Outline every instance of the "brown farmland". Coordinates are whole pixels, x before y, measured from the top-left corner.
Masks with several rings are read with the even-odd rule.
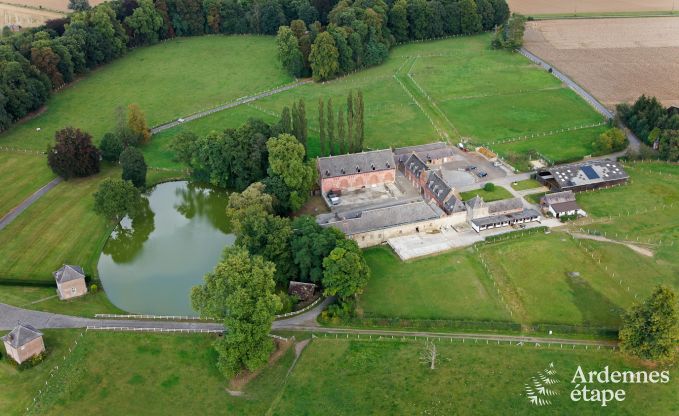
[[[674,10],[673,0],[507,0],[508,4],[513,12],[529,15],[557,14],[608,13],[643,12],[665,12]]]
[[[610,108],[621,102],[631,102],[642,94],[657,96],[665,105],[679,105],[679,18],[669,17],[640,18],[581,20],[557,20],[529,22],[526,29],[524,47],[569,76],[603,103]]]
[[[18,6],[56,11],[65,12],[70,12],[67,6],[68,6],[69,0],[2,0],[0,3],[12,4]],[[104,2],[106,0],[89,0],[89,5],[94,6]]]

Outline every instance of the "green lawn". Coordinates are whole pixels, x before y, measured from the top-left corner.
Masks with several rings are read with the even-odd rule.
[[[621,314],[633,304],[635,293],[640,299],[648,295],[656,284],[662,282],[678,287],[676,278],[669,274],[666,268],[655,264],[655,259],[642,256],[623,246],[584,240],[580,242],[573,240],[567,233],[553,232],[549,235],[541,234],[479,246],[479,251],[488,264],[516,318],[527,324],[542,323],[614,328],[619,327]],[[570,277],[570,272],[576,272],[581,275]]]
[[[194,113],[240,97],[263,91],[292,81],[277,61],[274,38],[263,36],[201,36],[203,37],[178,38],[149,47],[140,48],[130,52],[124,57],[94,71],[86,77],[53,96],[47,103],[46,111],[37,117],[19,125],[0,135],[0,145],[43,150],[52,141],[55,130],[71,125],[90,132],[96,142],[115,126],[115,108],[137,102],[146,114],[148,122],[151,126]]]
[[[59,300],[54,287],[20,286],[4,285],[0,285],[0,303],[4,303],[28,309],[69,315],[73,315],[91,317],[98,313],[125,313],[113,305],[108,299],[104,291],[100,289],[97,293],[89,293],[85,296],[66,301]]]
[[[512,183],[511,186],[514,190],[518,191],[522,191],[532,189],[539,188],[543,186],[543,185],[538,182],[537,180],[532,179],[529,179],[525,180]]]
[[[467,251],[456,251],[432,257],[402,263],[387,247],[377,247],[365,250],[365,256],[372,273],[371,278],[360,300],[360,307],[367,316],[418,319],[474,320],[478,321],[489,320],[501,321],[510,320],[508,312],[499,301],[491,282],[476,259]]]
[[[47,164],[46,157],[42,155],[24,153],[6,152],[0,152],[0,188],[2,191],[0,194],[0,217],[1,217],[55,177]]]
[[[513,198],[513,196],[506,188],[499,186],[495,186],[494,190],[490,191],[487,191],[482,188],[475,190],[465,192],[461,192],[460,195],[463,201],[469,200],[477,196],[477,195],[484,199],[485,202],[488,202],[506,199]]]
[[[437,365],[434,371],[419,361],[424,342],[358,341],[316,339],[307,347],[293,372],[272,415],[360,415],[373,414],[396,415],[486,415],[501,414],[524,415],[600,415],[604,409],[606,414],[651,414],[666,415],[679,413],[679,405],[676,400],[679,390],[679,383],[674,376],[669,384],[646,384],[606,385],[594,384],[595,388],[623,388],[626,392],[625,402],[609,403],[605,409],[595,403],[571,402],[569,393],[575,386],[571,381],[578,365],[588,370],[602,370],[606,365],[612,370],[640,369],[639,365],[624,359],[617,353],[579,349],[571,350],[548,349],[528,345],[521,347],[505,345],[476,345],[467,343],[440,341],[437,347]],[[559,394],[551,398],[552,406],[532,406],[525,394],[524,385],[550,364],[554,363],[555,377],[561,382],[553,386]]]
[[[105,168],[102,173],[88,178],[71,180],[62,182],[38,200],[0,232],[0,279],[52,282],[53,278],[51,273],[65,263],[81,265],[88,275],[97,276],[96,265],[101,248],[109,232],[110,225],[93,211],[94,200],[92,196],[101,181],[106,177],[120,175],[120,170],[116,168]]]

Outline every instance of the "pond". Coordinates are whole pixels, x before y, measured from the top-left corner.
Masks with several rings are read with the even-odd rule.
[[[225,247],[233,244],[235,239],[225,215],[228,198],[227,192],[198,184],[181,181],[161,184],[155,187],[144,203],[142,211],[132,219],[126,217],[112,233],[104,248],[99,260],[98,267],[100,278],[110,300],[118,307],[130,313],[164,315],[197,315],[191,306],[189,297],[192,286],[203,283],[203,276],[217,264]]]

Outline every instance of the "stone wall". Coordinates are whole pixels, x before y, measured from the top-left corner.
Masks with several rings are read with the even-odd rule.
[[[349,191],[359,189],[365,187],[370,187],[386,183],[393,183],[395,180],[395,169],[390,169],[388,170],[363,172],[344,176],[329,178],[323,178],[321,181],[321,189],[324,194],[331,190],[336,189],[343,191]]]

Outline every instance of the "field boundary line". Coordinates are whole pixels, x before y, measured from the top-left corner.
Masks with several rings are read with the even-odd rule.
[[[4,229],[8,225],[22,213],[45,194],[62,182],[64,179],[58,176],[49,182],[41,187],[18,205],[10,210],[10,211],[0,218],[0,230]]]
[[[501,139],[497,139],[491,142],[486,142],[483,144],[492,145],[497,145],[540,138],[540,137],[544,137],[551,136],[561,133],[572,131],[584,130],[587,129],[594,128],[606,125],[608,123],[603,121],[596,123],[579,125],[579,126],[570,127],[534,133],[524,135]]]

